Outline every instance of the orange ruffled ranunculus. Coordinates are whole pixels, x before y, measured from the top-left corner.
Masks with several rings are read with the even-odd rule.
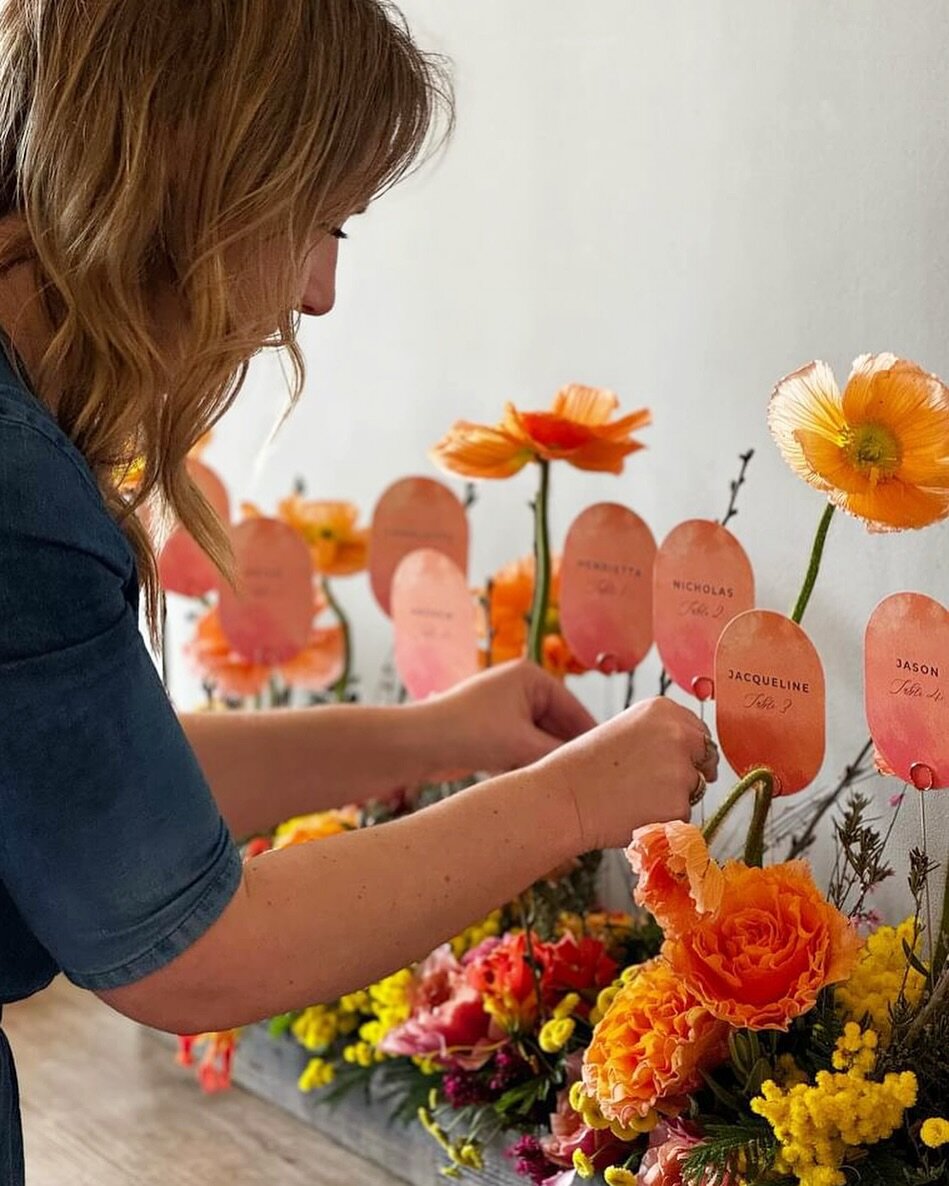
[[[741,862],[729,862],[724,868],[724,890],[718,912],[697,918],[695,924],[667,942],[663,950],[672,967],[712,1014],[738,1028],[786,1030],[793,1020],[812,1009],[822,988],[846,979],[856,962],[860,944],[852,924],[818,891],[806,861],[792,861],[765,868],[749,867]]]
[[[701,1085],[701,1072],[719,1064],[726,1056],[728,1027],[706,1009],[677,974],[662,958],[646,963],[629,982],[620,988],[607,1012],[596,1027],[584,1058],[582,1076],[588,1095],[596,1100],[604,1117],[627,1127],[647,1118],[655,1110],[671,1116],[681,1111],[686,1094]]]
[[[651,416],[646,408],[615,420],[610,420],[619,405],[618,397],[611,391],[574,384],[564,387],[557,394],[549,411],[524,412],[507,403],[503,420],[495,427],[459,421],[433,449],[431,455],[436,464],[453,473],[472,478],[505,478],[516,473],[532,460],[565,460],[579,469],[622,473],[626,456],[644,447],[631,434],[650,424]]]
[[[640,827],[635,831],[626,855],[638,880],[634,893],[635,901],[651,913],[669,938],[694,925],[698,916],[714,912],[720,905],[724,887],[724,877],[721,869],[711,856],[701,830],[689,823],[672,821]]]
[[[308,645],[297,655],[276,668],[248,661],[233,650],[221,626],[218,609],[214,607],[198,621],[194,638],[184,649],[193,669],[200,679],[224,698],[243,699],[256,696],[263,692],[272,674],[279,674],[286,684],[307,691],[320,692],[332,686],[341,676],[344,664],[344,641],[341,627],[337,625],[312,628]],[[325,601],[317,597],[314,609],[314,617],[325,607]]]
[[[306,500],[300,495],[294,494],[279,503],[277,514],[280,519],[299,533],[309,547],[314,570],[322,576],[332,577],[352,575],[366,569],[368,551],[369,529],[357,527],[359,509],[351,502]],[[251,503],[241,506],[245,517],[261,517],[261,511]]]
[[[870,530],[895,530],[924,527],[949,516],[949,388],[915,364],[888,353],[858,357],[842,396],[828,364],[814,361],[781,381],[773,393],[768,417],[771,431],[786,461],[799,476],[826,495],[835,506],[865,520]]]
[[[527,643],[528,620],[533,598],[535,561],[531,554],[506,565],[492,577],[490,599],[491,662],[496,664],[525,657]],[[583,674],[587,669],[575,657],[560,633],[559,609],[560,557],[553,557],[551,583],[543,650],[543,667],[552,674],[562,677],[568,674]]]

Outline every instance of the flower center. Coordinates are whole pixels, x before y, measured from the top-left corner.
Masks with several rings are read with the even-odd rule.
[[[856,427],[851,430],[846,446],[848,458],[855,467],[863,472],[874,482],[891,475],[899,466],[901,459],[901,451],[899,441],[888,427],[875,423],[868,423]]]

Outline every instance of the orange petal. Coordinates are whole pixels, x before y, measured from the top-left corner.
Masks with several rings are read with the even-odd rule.
[[[900,376],[914,375],[925,378],[925,374],[917,364],[901,359],[888,352],[873,355],[867,353],[855,359],[843,395],[843,409],[848,422],[861,423],[876,417],[882,409],[880,404],[878,379],[895,373]]]
[[[834,443],[843,443],[846,427],[840,403],[840,394],[831,369],[825,362],[815,361],[779,381],[771,397],[768,415],[770,431],[785,460],[797,474],[817,488],[827,492],[829,484],[817,474],[806,458],[798,435],[802,431],[819,435]]]
[[[284,680],[292,686],[312,691],[322,691],[333,685],[342,675],[344,664],[344,647],[342,629],[338,626],[313,629],[308,647],[279,669]]]
[[[930,492],[894,479],[888,479],[860,493],[832,492],[829,496],[834,503],[850,513],[866,520],[871,530],[880,531],[922,528],[949,517],[949,495],[942,492]]]
[[[431,459],[443,469],[466,477],[485,478],[504,478],[518,472],[533,457],[530,449],[501,429],[459,421],[446,436],[430,452]]]
[[[616,441],[626,438],[630,433],[637,431],[651,424],[652,416],[649,409],[644,408],[623,417],[613,422],[596,428],[596,435],[601,439]]]
[[[318,569],[324,576],[343,576],[352,575],[365,569],[367,561],[368,547],[368,531],[362,531],[354,534],[354,536],[338,543],[330,565],[326,568]]]
[[[602,440],[594,440],[566,457],[570,464],[581,470],[619,474],[623,472],[625,458],[631,454],[644,448],[640,442],[636,441],[615,442]]]
[[[606,423],[619,405],[618,396],[611,391],[572,383],[560,389],[554,398],[550,411],[553,415],[589,426],[599,426]]]
[[[796,436],[810,473],[823,483],[825,490],[834,488],[849,494],[863,493],[870,485],[869,479],[852,465],[843,446],[819,433],[802,429],[797,431]]]
[[[571,456],[574,451],[582,447],[594,438],[594,431],[586,425],[545,412],[516,412],[521,429],[537,454],[548,460],[555,460]]]

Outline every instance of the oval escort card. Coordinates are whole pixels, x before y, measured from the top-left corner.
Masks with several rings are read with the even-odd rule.
[[[294,529],[276,519],[260,518],[245,521],[232,530],[236,574],[234,588],[219,578],[221,628],[234,650],[248,661],[269,665],[285,662],[300,653],[309,641],[314,608],[313,581],[310,554],[303,540]]]
[[[715,675],[717,732],[722,750],[734,770],[742,777],[757,766],[769,767],[775,774],[775,794],[788,795],[806,788],[819,773],[825,753],[825,688],[823,667],[815,647],[803,629],[783,614],[766,610],[751,610],[736,617],[723,631],[716,650]]]
[[[902,592],[885,598],[872,613],[865,635],[865,703],[870,732],[879,754],[892,773],[921,790],[949,787],[949,609],[922,593]]]
[[[376,505],[372,519],[368,563],[371,588],[377,602],[386,614],[391,614],[390,595],[394,574],[403,558],[411,552],[422,549],[432,549],[447,555],[467,578],[468,567],[468,519],[464,506],[451,489],[436,480],[422,477],[413,477],[397,481],[384,492]]]
[[[714,670],[715,650],[722,632],[732,619],[755,606],[755,585],[751,564],[741,544],[727,529],[714,521],[690,520],[680,524],[669,533],[658,550],[654,573],[654,630],[659,653],[667,673],[679,687],[706,701],[714,696]]]
[[[567,535],[561,565],[560,618],[563,635],[579,662],[608,674],[635,669],[652,646],[653,568],[657,546],[649,526],[629,508],[615,503],[599,503],[588,508],[575,519]]]
[[[202,597],[218,586],[219,574],[211,560],[185,528],[178,526],[170,534],[158,557],[158,573],[161,586],[166,591],[193,598]],[[230,504],[227,489],[216,473],[203,463],[189,457],[186,464],[190,476],[214,509],[223,524],[228,526],[230,518]]]
[[[478,671],[478,646],[475,605],[464,574],[451,558],[434,549],[415,550],[402,559],[394,575],[391,590],[391,608],[395,634],[395,663],[404,685],[413,699],[422,700],[432,694],[444,692]]]

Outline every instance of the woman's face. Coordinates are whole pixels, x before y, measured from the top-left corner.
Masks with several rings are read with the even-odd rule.
[[[339,240],[342,232],[332,232],[327,234],[323,234],[311,249],[306,259],[302,294],[299,308],[304,315],[319,316],[326,314],[332,309],[335,301],[335,282]]]

